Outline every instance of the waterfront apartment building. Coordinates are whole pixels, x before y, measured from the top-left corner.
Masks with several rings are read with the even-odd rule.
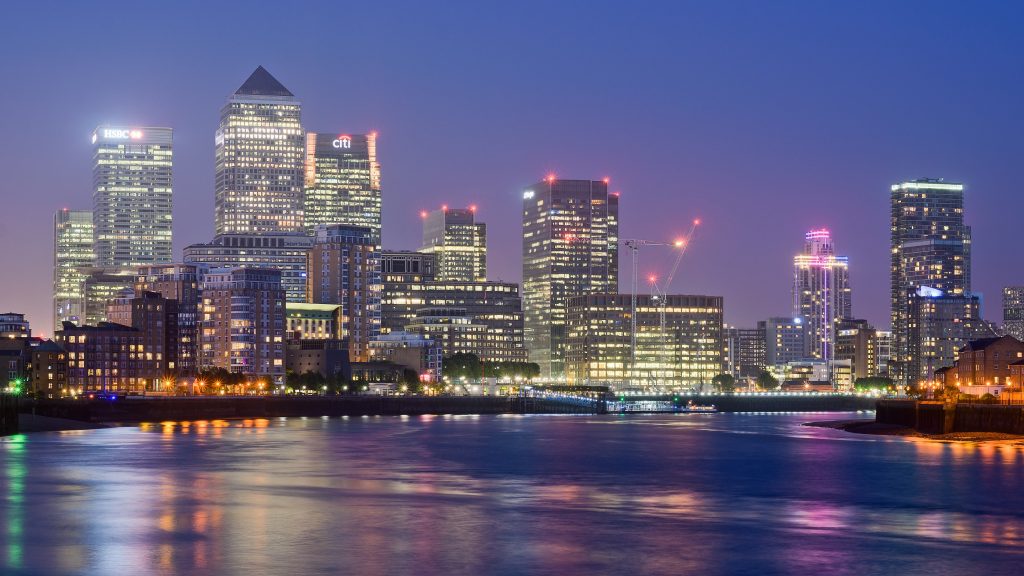
[[[566,352],[567,381],[571,384],[629,384],[635,386],[706,389],[714,377],[724,369],[722,317],[723,299],[717,296],[673,295],[657,298],[647,295],[637,295],[636,350],[631,350],[631,296],[627,294],[592,294],[570,298],[568,306]]]
[[[1002,310],[1003,328],[1004,333],[1024,342],[1024,286],[1009,286],[1003,288]]]
[[[220,123],[215,135],[215,234],[255,234],[303,231],[303,167],[305,156],[305,134],[301,125],[301,104],[290,92],[260,65],[228,100],[220,113]]]
[[[56,342],[67,352],[67,381],[70,388],[86,393],[98,391],[118,393],[141,392],[148,390],[160,390],[164,373],[163,356],[155,348],[155,343],[164,339],[155,337],[155,329],[146,331],[133,327],[115,323],[101,322],[97,325],[84,325],[78,326],[66,321],[55,335]]]
[[[891,330],[876,330],[876,344],[877,372],[878,376],[893,378],[890,369],[890,365],[892,353],[892,341],[893,339]]]
[[[445,329],[450,334],[458,330],[476,331],[472,339],[467,339],[463,344],[470,348],[457,350],[453,340],[449,339],[444,352],[447,356],[457,351],[472,352],[487,362],[526,361],[527,353],[524,343],[524,321],[519,287],[516,283],[487,282],[423,281],[429,274],[395,272],[396,268],[406,270],[405,266],[395,266],[393,261],[390,274],[384,274],[384,287],[381,301],[382,333],[405,331],[423,333]],[[411,268],[422,269],[419,265]]]
[[[93,211],[95,266],[109,268],[168,262],[172,261],[172,130],[168,128],[117,126],[101,125],[93,132]]]
[[[568,303],[571,298],[596,293],[615,293],[618,289],[619,197],[617,193],[609,193],[607,181],[575,180],[559,179],[552,175],[523,191],[523,289],[524,337],[531,361],[539,364],[541,379],[557,380],[567,377],[565,356]]]
[[[233,268],[242,267],[275,269],[281,273],[281,281],[288,302],[306,302],[307,254],[313,243],[313,238],[301,232],[292,233],[238,234],[219,234],[209,243],[194,244],[186,247],[183,252],[184,262],[212,268]]]
[[[486,224],[476,221],[476,206],[459,209],[446,207],[427,213],[423,217],[423,234],[420,252],[436,255],[436,279],[444,281],[474,281],[481,282],[486,280]]]
[[[31,330],[29,322],[22,313],[8,312],[0,314],[0,339],[6,340],[15,339],[19,340],[31,337]]]
[[[310,132],[305,135],[304,209],[305,227],[310,234],[314,233],[317,226],[337,224],[369,228],[374,244],[381,245],[381,180],[380,165],[377,159],[377,134],[358,135]]]
[[[82,268],[94,267],[94,228],[92,212],[88,210],[70,210],[66,208],[55,212],[54,219],[53,301],[54,305],[53,330],[59,329],[64,321],[80,323],[84,317],[82,285],[86,275]]]
[[[198,368],[198,331],[200,296],[200,270],[196,265],[173,263],[143,266],[138,269],[135,278],[134,290],[135,294],[155,293],[167,299],[177,301],[177,328],[178,332],[177,353],[177,374],[194,374]]]
[[[848,257],[836,255],[829,229],[816,229],[806,233],[803,251],[794,257],[793,304],[793,315],[805,319],[809,333],[810,356],[830,362],[834,359],[834,346],[836,325],[841,319],[852,317],[851,292],[849,281]]]
[[[444,353],[442,346],[435,341],[422,335],[402,332],[395,332],[388,334],[382,334],[370,343],[370,357],[372,361],[386,362],[398,365],[416,371],[419,375],[421,382],[439,382],[442,378],[442,362]]]
[[[341,338],[342,314],[342,306],[338,304],[316,304],[288,302],[286,306],[286,337],[287,341],[298,340],[312,340],[337,339]]]
[[[911,336],[913,308],[920,288],[957,299],[967,295],[971,288],[971,228],[964,223],[964,185],[938,179],[920,179],[891,185],[891,296],[893,347],[890,370],[897,383],[911,384],[922,376],[936,358],[947,358],[945,351],[924,359],[913,357],[917,352]],[[958,310],[968,314],[974,313],[971,305],[965,301],[942,306],[950,312]],[[935,309],[934,303],[920,302],[925,309]],[[962,346],[962,342],[950,348],[944,344],[941,348],[954,350]],[[966,321],[977,317],[972,315],[959,319]],[[933,346],[924,341],[925,348]]]
[[[758,323],[758,328],[765,334],[765,361],[767,366],[771,367],[808,360],[810,356],[810,331],[806,321],[801,317],[773,317]]]
[[[373,232],[368,228],[339,225],[318,227],[315,242],[308,254],[307,301],[311,303],[341,305],[340,337],[348,340],[351,362],[366,362],[368,358],[368,346],[370,341],[379,335],[381,322],[381,269],[379,248],[373,238]]]
[[[766,369],[766,342],[764,325],[756,328],[742,328],[730,327],[723,330],[725,342],[725,360],[727,368],[726,372],[732,375],[737,379],[753,379]]]
[[[240,267],[213,269],[204,274],[201,286],[200,336],[199,369],[222,368],[233,372],[269,379],[276,385],[283,384],[285,372],[285,294],[281,284],[281,272],[272,269]]]
[[[945,384],[954,384],[960,387],[995,386],[1020,386],[1020,378],[1012,379],[1014,364],[1024,363],[1024,343],[1012,336],[995,336],[968,341],[958,352],[957,359],[951,369],[944,371]]]
[[[837,362],[846,362],[850,370],[850,382],[855,383],[857,379],[878,376],[878,338],[876,330],[864,320],[852,319],[839,321],[836,332],[834,359]]]

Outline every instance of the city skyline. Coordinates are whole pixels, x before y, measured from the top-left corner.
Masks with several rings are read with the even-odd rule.
[[[768,83],[767,99],[792,98],[771,115],[763,102],[735,101],[716,109],[710,99],[720,92],[696,82],[680,114],[667,110],[664,102],[640,112],[624,109],[654,97],[646,91],[629,92],[612,82],[575,111],[563,99],[590,95],[569,85],[553,94],[555,102],[530,115],[520,106],[523,127],[500,123],[484,132],[472,127],[499,105],[493,93],[479,88],[460,96],[432,85],[433,93],[418,95],[430,105],[460,103],[467,113],[442,115],[440,123],[408,115],[421,101],[344,92],[346,105],[338,107],[337,83],[304,63],[294,51],[277,54],[255,45],[200,65],[178,61],[158,75],[142,68],[120,86],[94,82],[70,111],[60,109],[36,124],[48,143],[58,134],[43,161],[59,160],[61,171],[43,170],[31,154],[5,148],[2,168],[11,175],[3,189],[23,207],[24,214],[4,227],[5,241],[43,236],[42,241],[4,252],[5,267],[23,267],[24,285],[4,286],[0,299],[12,310],[25,311],[43,334],[52,303],[41,285],[51,285],[52,240],[45,237],[57,209],[89,209],[90,132],[98,124],[167,126],[175,130],[174,260],[180,261],[184,245],[209,242],[213,235],[213,139],[219,107],[257,65],[264,65],[303,102],[304,129],[381,130],[380,157],[384,166],[384,249],[416,249],[419,210],[442,204],[479,206],[482,220],[489,222],[491,278],[519,282],[518,220],[500,217],[519,206],[521,190],[550,171],[564,178],[610,178],[625,200],[620,235],[672,239],[691,218],[700,216],[707,222],[684,260],[678,281],[668,292],[724,295],[726,322],[745,327],[789,310],[789,278],[778,272],[791,259],[791,235],[824,225],[834,231],[852,262],[857,315],[884,329],[888,324],[887,192],[890,185],[927,175],[966,184],[966,219],[975,228],[972,288],[986,296],[985,318],[998,321],[1001,287],[1020,283],[1012,251],[1012,213],[1020,206],[1010,173],[1021,146],[1008,138],[1020,123],[1009,111],[1022,86],[992,75],[1013,63],[991,63],[1014,52],[999,44],[1017,39],[964,27],[962,33],[993,50],[974,49],[990,58],[991,69],[938,44],[928,44],[938,55],[910,49],[897,53],[902,69],[863,70],[866,60],[846,57],[874,89],[916,69],[930,70],[936,58],[955,63],[959,79],[975,79],[970,92],[951,83],[928,104],[928,114],[911,114],[890,95],[884,102],[862,90],[853,92],[864,101],[830,92],[831,105],[867,107],[868,129],[859,129],[830,117],[825,128],[860,137],[856,145],[824,145],[825,131],[808,127],[825,109],[806,110],[794,87]],[[530,72],[497,66],[482,75],[507,74],[497,86],[507,87],[536,73],[544,77],[567,72],[569,81],[594,72],[584,60],[609,48],[586,42],[586,50],[569,50],[562,61]],[[61,93],[81,77],[73,69],[44,83],[12,62],[12,72],[37,94]],[[671,14],[725,27],[725,12],[691,7]],[[954,116],[949,121],[957,137],[941,139],[947,130],[923,125],[924,120],[967,109],[985,118]],[[791,73],[806,86],[811,80],[784,65],[741,68],[763,82],[775,71]],[[22,147],[31,152],[37,137],[24,123],[31,113],[12,119],[12,128],[28,140]],[[914,9],[886,8],[892,19],[874,26],[882,30],[914,15]],[[758,36],[749,13],[734,24],[741,38]],[[512,49],[510,32],[485,44],[500,53]],[[452,140],[439,138],[444,117],[459,123]],[[771,131],[783,125],[793,129],[774,151]],[[847,49],[868,45],[844,28],[840,33]],[[813,167],[800,160],[802,154],[826,146]],[[567,20],[571,11],[555,7],[548,27]],[[641,274],[663,265],[653,256],[642,256]],[[690,117],[704,106],[713,108],[707,125]],[[184,14],[169,15],[169,34],[183,26]],[[584,16],[609,26],[610,14],[600,10]],[[998,143],[976,152],[969,149],[981,137]],[[930,12],[934,19],[956,16],[948,6]],[[4,94],[4,102],[20,110],[21,95]],[[816,18],[841,19],[842,10],[834,8]],[[456,158],[469,153],[475,167],[469,171]],[[642,43],[632,52],[657,53],[652,43]],[[527,52],[526,63],[543,62],[540,52]],[[853,82],[830,77],[835,91]],[[783,43],[772,48],[783,54],[796,46]],[[402,74],[366,80],[404,81]],[[549,138],[524,138],[529,133],[552,133]],[[637,71],[635,82],[655,77]],[[516,142],[528,145],[525,153],[509,145]],[[757,120],[751,132],[740,120]],[[863,25],[863,14],[846,14]],[[485,133],[494,147],[480,145]],[[419,73],[405,69],[413,82]],[[619,142],[636,143],[623,151]]]

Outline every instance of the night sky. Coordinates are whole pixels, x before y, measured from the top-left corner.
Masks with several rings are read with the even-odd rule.
[[[91,130],[101,122],[173,127],[175,131],[175,250],[213,237],[214,134],[221,105],[260,63],[301,99],[307,131],[380,132],[385,249],[416,249],[420,238],[419,210],[476,203],[489,228],[490,279],[520,280],[521,191],[550,172],[568,178],[609,178],[621,194],[622,238],[672,239],[700,216],[702,225],[671,291],[724,295],[727,323],[743,325],[791,311],[792,258],[808,228],[829,227],[839,253],[850,256],[854,315],[888,327],[889,184],[926,175],[966,183],[966,219],[974,228],[973,285],[986,296],[985,317],[999,320],[1001,286],[1024,282],[1019,227],[1024,208],[1018,171],[1024,151],[1024,35],[1020,34],[1024,5],[1016,2],[573,2],[446,2],[325,2],[293,8],[287,2],[23,3],[5,7],[2,26],[0,188],[3,201],[0,309],[27,313],[36,333],[50,334],[53,212],[62,207],[91,208]],[[669,254],[653,249],[642,255],[641,274],[664,271]]]

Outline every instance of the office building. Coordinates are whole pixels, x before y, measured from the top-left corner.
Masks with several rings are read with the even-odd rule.
[[[340,337],[348,340],[351,362],[366,362],[368,358],[368,346],[370,341],[379,335],[381,322],[381,270],[379,249],[373,238],[371,230],[367,228],[338,225],[318,227],[315,242],[308,254],[307,302],[318,304],[333,304],[341,306]]]
[[[810,331],[806,321],[801,317],[773,317],[758,323],[758,328],[765,334],[765,361],[767,366],[771,367],[796,362],[804,361],[810,359]]]
[[[229,99],[220,112],[220,123],[215,136],[215,234],[255,234],[303,231],[303,174],[305,134],[301,125],[301,103],[260,65]]]
[[[934,289],[921,288],[910,301],[908,324],[909,361],[905,377],[908,385],[920,388],[932,381],[936,370],[953,365],[957,357],[957,352],[970,341],[996,335],[989,325],[981,318],[981,302],[979,296],[970,294],[946,295]]]
[[[335,382],[346,382],[351,380],[352,374],[348,344],[344,339],[330,338],[312,338],[310,339],[291,339],[286,342],[286,366],[289,373],[299,375],[310,373],[316,373]]]
[[[389,284],[403,284],[424,282],[436,280],[436,255],[410,251],[381,251],[381,274],[386,287]]]
[[[85,277],[82,283],[82,301],[81,308],[85,314],[81,323],[93,326],[109,321],[108,316],[108,305],[112,300],[134,296],[135,268],[85,268]]]
[[[145,264],[170,262],[172,258],[172,130],[168,128],[113,126],[99,126],[92,135],[94,150],[93,173],[93,210],[95,266],[109,268],[135,266]]]
[[[381,303],[382,333],[405,331],[424,333],[442,328],[438,324],[455,323],[448,331],[459,330],[459,325],[464,324],[466,330],[474,329],[479,331],[470,351],[478,355],[483,361],[494,362],[510,361],[517,362],[527,361],[527,354],[524,344],[524,326],[522,306],[518,284],[497,282],[461,282],[423,281],[418,279],[426,276],[414,272],[407,274],[394,272],[396,266],[391,265],[392,273],[386,275]],[[444,351],[446,355],[456,351],[450,340]],[[438,314],[439,309],[453,313],[446,317]],[[414,323],[420,324],[417,328],[411,328]]]
[[[836,256],[830,232],[825,228],[806,232],[803,251],[794,257],[794,280],[793,284],[794,316],[805,318],[810,334],[810,356],[830,362],[834,355],[835,325],[842,319],[852,317],[851,294],[848,275],[848,257]]]
[[[891,330],[876,330],[876,346],[877,376],[893,378],[890,368],[893,336]]]
[[[219,368],[268,380],[274,385],[283,384],[285,372],[285,297],[281,282],[281,274],[278,270],[242,267],[214,269],[204,274],[201,286],[200,348],[199,357],[200,369]]]
[[[423,236],[420,252],[436,255],[436,279],[444,281],[476,281],[481,282],[486,280],[486,224],[476,222],[476,206],[459,209],[446,207],[424,214],[423,223]]]
[[[380,165],[377,160],[377,134],[357,135],[309,132],[305,137],[304,213],[305,227],[312,234],[318,226],[337,224],[369,228],[374,244],[381,245],[381,184]]]
[[[743,379],[755,379],[766,367],[766,351],[765,328],[761,326],[756,328],[741,328],[731,327],[724,329],[726,371],[738,380]]]
[[[186,247],[183,252],[183,262],[211,268],[236,268],[240,267],[273,269],[281,272],[281,281],[288,302],[305,302],[307,253],[313,243],[313,239],[302,233],[286,233],[268,234],[219,234],[209,243],[194,244]]]
[[[608,193],[608,181],[566,180],[550,176],[525,190],[523,194],[523,300],[525,341],[531,361],[540,365],[540,378],[555,380],[565,378],[566,321],[569,298],[598,293],[616,293],[618,289],[618,222],[619,198],[617,193]]]
[[[893,347],[890,371],[898,383],[909,384],[922,376],[919,368],[931,365],[932,361],[912,357],[911,318],[913,302],[920,289],[932,290],[953,298],[963,297],[971,291],[970,259],[971,229],[964,224],[964,185],[957,183],[948,183],[938,179],[921,179],[891,185],[891,291]],[[957,309],[970,313],[970,305],[960,302],[946,307],[950,311]],[[924,301],[925,308],[935,308]]]
[[[1020,340],[1024,341],[1024,286],[1009,286],[1003,288],[1003,298],[1002,302],[1003,318],[1003,329],[1004,333]]]
[[[54,310],[53,325],[54,330],[62,326],[62,322],[69,321],[79,324],[84,318],[82,286],[85,276],[84,268],[93,267],[95,262],[93,246],[94,240],[94,225],[91,211],[62,209],[56,212],[54,218],[54,242],[53,287]]]
[[[724,370],[722,322],[723,298],[715,296],[671,295],[656,299],[649,295],[637,295],[637,333],[635,351],[631,349],[631,296],[627,294],[593,294],[571,298],[568,305],[566,351],[567,381],[571,384],[625,384],[636,386],[703,389],[710,386],[711,379]]]

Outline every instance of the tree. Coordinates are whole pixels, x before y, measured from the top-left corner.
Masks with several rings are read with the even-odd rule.
[[[402,374],[402,381],[405,386],[408,393],[413,394],[418,394],[420,391],[421,382],[420,381],[419,374],[414,370],[408,368],[404,368]]]
[[[724,393],[733,393],[735,389],[735,378],[730,374],[722,373],[712,377],[712,385],[717,392]]]
[[[893,386],[894,382],[891,378],[876,376],[874,377],[862,377],[857,379],[854,384],[855,389],[859,391],[880,390],[888,390]]]
[[[450,356],[444,357],[442,361],[442,373],[446,380],[453,380],[461,378],[474,379],[480,379],[482,371],[482,363],[477,355],[470,353],[457,353]]]
[[[779,386],[779,381],[769,371],[765,370],[758,375],[756,381],[757,387],[762,390],[776,390]]]

